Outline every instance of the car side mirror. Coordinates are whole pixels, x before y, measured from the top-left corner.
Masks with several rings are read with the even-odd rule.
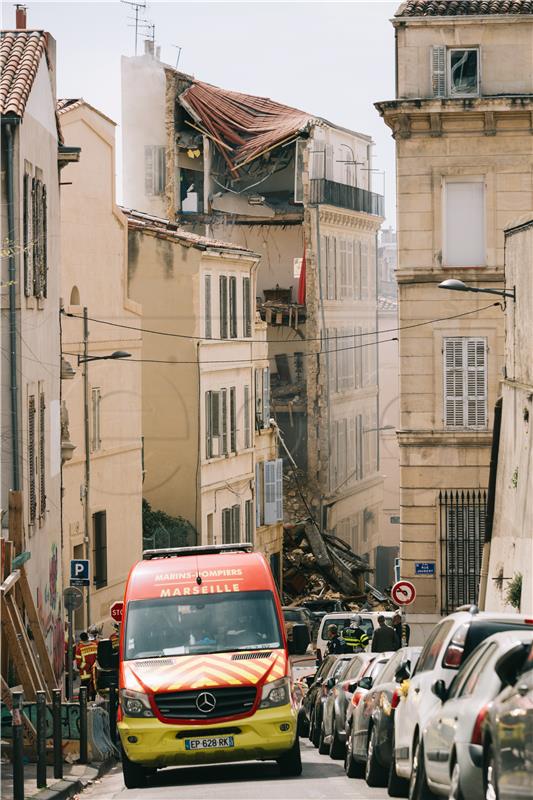
[[[106,670],[114,670],[118,668],[117,658],[113,650],[111,639],[99,639],[97,647],[97,660],[101,669]]]
[[[446,700],[448,695],[448,691],[444,680],[440,679],[431,684],[431,690],[435,696],[439,698],[443,704]]]
[[[371,689],[372,685],[373,682],[372,677],[368,676],[367,677],[363,677],[357,684],[358,687],[367,690]]]
[[[410,673],[409,669],[405,665],[401,665],[403,666],[399,667],[395,674],[395,683],[401,683],[405,680],[409,679]]]

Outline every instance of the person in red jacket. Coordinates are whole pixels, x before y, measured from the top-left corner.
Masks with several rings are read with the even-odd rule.
[[[90,640],[86,632],[80,633],[80,641],[76,648],[75,654],[76,664],[79,672],[81,685],[87,688],[88,699],[94,700],[95,696],[95,691],[93,679],[93,668],[96,660],[97,650],[97,644],[96,640]]]

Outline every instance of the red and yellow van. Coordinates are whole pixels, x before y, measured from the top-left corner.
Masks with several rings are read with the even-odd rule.
[[[242,545],[224,545],[216,547],[181,548],[165,551],[145,551],[142,561],[133,566],[126,586],[120,648],[120,700],[118,728],[120,733],[124,778],[127,788],[143,787],[149,774],[161,767],[259,759],[276,759],[284,775],[301,774],[301,764],[297,726],[297,707],[281,607],[273,576],[263,556]],[[295,652],[304,652],[308,642],[308,630],[302,625],[292,646]]]

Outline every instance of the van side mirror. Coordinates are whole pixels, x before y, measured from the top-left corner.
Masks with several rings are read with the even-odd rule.
[[[289,655],[304,655],[310,642],[310,639],[308,627],[304,624],[294,624],[292,628],[292,640],[288,644]]]
[[[101,669],[106,670],[116,670],[118,666],[116,654],[113,651],[112,643],[110,639],[99,639],[97,647],[97,660]]]
[[[437,696],[443,704],[445,702],[448,696],[448,691],[444,680],[440,679],[431,684],[431,690],[435,696]]]

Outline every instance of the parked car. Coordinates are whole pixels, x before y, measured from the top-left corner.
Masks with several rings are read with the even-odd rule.
[[[346,733],[346,716],[350,701],[359,681],[367,672],[380,654],[364,653],[354,655],[345,668],[339,675],[337,682],[327,697],[325,704],[319,742],[319,752],[328,752],[333,759],[343,758],[345,753]]]
[[[321,658],[327,651],[327,631],[330,624],[336,624],[341,635],[343,629],[349,627],[353,619],[358,616],[361,618],[361,626],[371,640],[375,628],[378,627],[377,619],[382,613],[386,620],[391,620],[395,612],[340,612],[326,614],[321,620],[317,636],[317,658]]]
[[[505,687],[489,707],[482,725],[483,755],[483,777],[484,795],[487,800],[516,800],[533,797],[533,646],[524,652],[524,646],[519,642],[512,651],[498,661],[495,666],[496,672]]]
[[[431,690],[431,686],[439,679],[447,690],[462,663],[480,643],[495,633],[508,630],[515,632],[532,629],[533,620],[529,621],[524,615],[486,612],[480,613],[474,605],[467,611],[458,611],[441,620],[432,631],[423,649],[415,670],[410,680],[407,696],[402,698],[395,712],[394,727],[394,775],[397,791],[406,793],[408,780],[408,795],[413,800],[424,798],[430,792],[424,771],[418,768],[424,764],[423,740],[421,734],[439,704],[439,700]]]
[[[308,687],[303,697],[299,714],[299,734],[302,736],[309,736],[310,730],[311,713],[314,708],[315,700],[325,676],[330,669],[333,663],[337,660],[338,656],[334,655],[328,655],[320,664],[313,674],[306,676],[304,680]]]
[[[328,695],[330,691],[336,683],[340,672],[344,668],[346,663],[354,657],[352,653],[344,655],[340,655],[328,656],[326,660],[330,662],[327,670],[322,671],[322,665],[310,687],[308,695],[304,699],[304,710],[309,723],[309,739],[315,747],[319,747],[319,741],[323,715],[323,707]]]
[[[448,690],[440,680],[433,684],[432,690],[442,702],[425,727],[422,735],[425,760],[419,767],[425,771],[428,786],[436,794],[446,796],[453,800],[459,800],[464,797],[481,797],[483,789],[482,776],[482,759],[483,755],[481,727],[489,705],[503,688],[501,679],[495,669],[496,662],[505,663],[505,658],[515,660],[514,651],[517,645],[521,648],[522,662],[533,639],[533,631],[507,631],[490,636],[479,645],[464,662]]]
[[[398,701],[400,684],[409,677],[415,666],[421,651],[422,647],[405,647],[395,652],[374,681],[370,690],[360,698],[357,705],[352,707],[350,751],[346,750],[346,764],[349,776],[363,773],[369,786],[386,786],[391,761],[394,711]]]

